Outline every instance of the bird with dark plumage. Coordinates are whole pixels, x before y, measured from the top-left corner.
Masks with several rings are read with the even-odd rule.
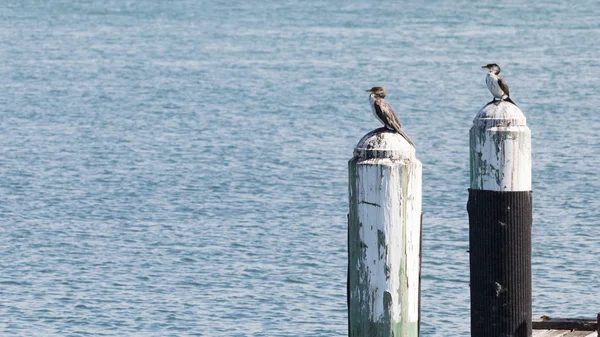
[[[403,130],[401,125],[396,115],[391,107],[384,99],[386,96],[386,90],[382,87],[374,87],[365,91],[371,93],[370,98],[370,103],[372,111],[376,118],[388,129],[394,131],[398,133],[403,137],[413,146],[415,145],[408,136]]]
[[[488,69],[488,73],[486,79],[486,83],[488,88],[494,97],[492,103],[498,104],[503,101],[507,101],[511,103],[517,105],[509,98],[509,89],[505,81],[499,75],[501,68],[496,64],[489,64],[481,67]],[[501,99],[496,103],[496,98]]]

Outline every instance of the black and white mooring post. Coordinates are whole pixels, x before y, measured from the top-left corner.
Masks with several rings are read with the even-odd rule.
[[[415,155],[415,148],[400,134],[382,127],[365,135],[354,149],[354,156],[349,162],[349,188],[350,200],[348,236],[348,321],[350,337],[419,337],[421,236],[422,165]]]
[[[468,205],[469,223],[471,308],[471,337],[528,337],[532,335],[532,293],[531,260],[532,198],[531,185],[531,133],[526,124],[526,118],[520,109],[512,103],[503,101],[498,104],[491,103],[483,107],[478,113],[470,130],[470,184]]]

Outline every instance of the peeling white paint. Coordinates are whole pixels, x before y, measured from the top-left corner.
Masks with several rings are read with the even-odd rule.
[[[369,133],[360,141],[355,150],[356,170],[354,181],[349,181],[356,186],[357,194],[349,197],[357,203],[358,222],[362,224],[359,231],[364,252],[364,256],[358,260],[356,265],[349,267],[366,271],[358,281],[362,285],[351,290],[351,298],[363,298],[363,305],[372,306],[364,311],[371,313],[370,321],[381,322],[388,314],[393,324],[419,322],[419,302],[421,202],[422,196],[421,188],[422,166],[415,156],[415,149],[399,134],[393,132]],[[384,305],[384,294],[387,292],[391,298],[391,305],[388,310]]]
[[[408,320],[411,322],[418,322],[419,316],[420,280],[421,256],[421,229],[422,199],[422,167],[420,162],[416,159],[416,163],[413,163],[409,166],[405,166],[407,173],[405,176],[408,180],[403,181],[402,185],[407,187],[403,190],[404,206],[402,214],[403,217],[402,222],[407,231],[406,240],[406,253],[408,297]]]
[[[497,105],[493,103],[487,105],[480,110],[475,118],[470,132],[471,178],[470,188],[481,190],[506,191],[531,191],[531,133],[526,124],[526,118],[520,109],[514,104],[503,101]]]

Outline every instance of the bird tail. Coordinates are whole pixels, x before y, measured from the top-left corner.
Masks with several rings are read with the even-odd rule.
[[[511,103],[515,105],[516,106],[517,106],[515,102],[510,99],[510,97],[508,97],[503,100]]]
[[[404,131],[401,127],[396,130],[403,138],[405,138],[414,148],[415,146],[415,145],[410,138]]]

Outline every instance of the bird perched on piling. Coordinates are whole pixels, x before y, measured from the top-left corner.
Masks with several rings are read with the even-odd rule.
[[[501,68],[496,64],[488,64],[481,67],[488,69],[488,73],[486,79],[486,83],[488,88],[494,97],[492,103],[498,104],[503,101],[507,101],[511,103],[517,105],[509,98],[509,89],[505,81],[499,75]],[[496,98],[501,99],[496,103]]]
[[[372,111],[376,118],[388,129],[394,131],[398,133],[403,137],[413,146],[415,145],[408,136],[403,130],[401,125],[398,119],[390,105],[384,100],[386,93],[385,89],[382,87],[374,87],[365,91],[371,93],[370,98],[370,103]]]

